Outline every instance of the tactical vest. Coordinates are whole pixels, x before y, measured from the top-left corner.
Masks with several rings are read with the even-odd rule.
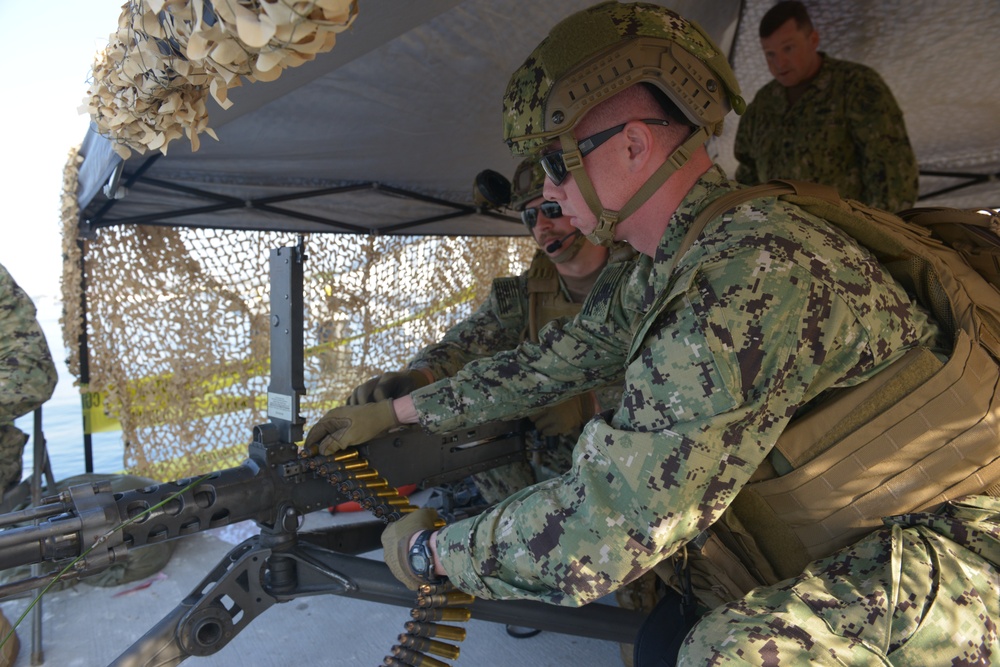
[[[694,223],[676,256],[683,256],[710,221],[751,199],[776,195],[825,220],[858,241],[929,311],[955,342],[949,358],[943,362],[927,349],[913,349],[880,373],[856,387],[834,390],[790,423],[767,458],[725,512],[721,520],[689,546],[688,554],[694,592],[709,607],[741,597],[752,589],[798,575],[810,561],[830,555],[882,525],[881,517],[932,509],[945,501],[967,495],[1000,495],[1000,292],[947,244],[935,239],[927,228],[857,202],[841,200],[831,187],[785,181],[737,191],[713,201]],[[981,236],[991,217],[966,211],[937,211],[924,222],[929,226],[948,220],[957,235]],[[919,221],[926,210],[900,214]]]
[[[527,305],[528,309],[526,326],[521,333],[521,341],[528,340],[538,343],[538,332],[549,322],[558,318],[576,316],[583,304],[571,302],[564,294],[555,265],[543,251],[537,251],[526,273]],[[520,278],[516,277],[507,277],[494,280],[494,289],[498,296],[520,292]],[[501,318],[521,316],[517,298],[508,298],[498,299]]]

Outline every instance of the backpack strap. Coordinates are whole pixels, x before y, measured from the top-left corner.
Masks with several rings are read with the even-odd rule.
[[[986,215],[977,211],[938,207],[926,207],[904,210],[895,215],[909,222],[925,227],[929,227],[938,224],[949,224],[960,223],[988,229],[997,233],[1000,222],[1000,214]]]

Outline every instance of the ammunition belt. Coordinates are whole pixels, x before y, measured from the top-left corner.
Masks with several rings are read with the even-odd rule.
[[[432,654],[455,661],[460,655],[460,647],[442,640],[463,641],[466,635],[466,629],[439,622],[466,622],[472,617],[469,607],[475,597],[456,589],[448,582],[438,585],[424,585],[419,589],[415,607],[410,610],[411,620],[405,623],[405,632],[399,635],[397,644],[391,647],[391,655],[384,657],[384,667],[449,667],[448,664],[428,655]],[[349,450],[329,456],[305,456],[309,468],[335,486],[341,494],[354,501],[385,523],[398,520],[404,515],[417,509],[368,463],[357,450]],[[439,519],[435,527],[442,527],[445,523]]]

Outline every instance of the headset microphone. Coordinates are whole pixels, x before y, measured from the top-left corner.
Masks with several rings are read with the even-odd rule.
[[[578,230],[576,230],[563,237],[552,242],[545,247],[545,251],[548,253],[552,253],[562,248],[565,243],[572,238],[583,234]]]

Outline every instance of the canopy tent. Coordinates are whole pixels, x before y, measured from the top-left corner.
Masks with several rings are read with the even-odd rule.
[[[136,156],[122,163],[106,139],[91,133],[85,139],[78,191],[82,231],[108,225],[146,223],[228,228],[421,234],[521,234],[520,225],[477,215],[472,202],[472,176],[487,167],[509,175],[515,164],[500,139],[500,98],[510,73],[557,20],[593,2],[576,0],[553,3],[497,3],[486,0],[429,0],[414,4],[361,0],[357,19],[332,50],[268,83],[259,82],[230,91],[234,106],[224,111],[210,102],[210,122],[220,141],[204,140],[196,153],[181,139],[167,153]],[[1000,205],[1000,88],[990,49],[1000,28],[1000,4],[987,0],[965,0],[957,4],[920,0],[913,2],[817,2],[811,10],[821,34],[821,48],[833,56],[867,63],[881,72],[900,102],[921,168],[921,203],[969,207]],[[747,100],[770,78],[757,40],[757,24],[772,0],[717,0],[710,3],[688,1],[665,3],[698,20],[730,55]],[[725,132],[711,147],[729,174],[736,170],[731,149],[738,118],[732,114]],[[110,180],[125,187],[114,194],[107,186]]]
[[[306,373],[310,389],[302,410],[312,420],[374,373],[400,368],[415,350],[439,338],[487,296],[492,277],[524,271],[534,246],[519,221],[475,208],[472,195],[473,176],[486,167],[510,175],[517,163],[501,140],[501,96],[511,73],[556,22],[594,0],[506,3],[487,0],[358,1],[358,16],[330,50],[276,78],[229,90],[233,105],[224,111],[209,100],[209,123],[220,140],[202,139],[196,152],[185,138],[172,142],[166,155],[154,152],[121,160],[110,140],[91,131],[67,171],[63,339],[72,347],[85,340],[69,367],[89,396],[85,433],[107,415],[120,420],[126,446],[126,469],[162,480],[218,468],[244,452],[248,428],[262,420],[267,368],[266,250],[308,233],[309,271],[306,277]],[[1000,205],[1000,131],[997,77],[987,54],[1000,27],[1000,2],[963,0],[961,12],[933,1],[852,3],[833,0],[811,7],[826,53],[876,66],[898,97],[921,168],[921,204],[981,207]],[[747,100],[770,78],[758,43],[756,26],[772,0],[679,0],[664,3],[697,20],[729,55]],[[731,150],[738,118],[733,114],[709,149],[730,175],[736,170]]]
[[[125,162],[120,181],[128,191],[120,200],[109,200],[103,190],[120,160],[106,139],[90,134],[84,147],[79,190],[83,229],[132,222],[282,230],[462,235],[521,235],[524,229],[508,220],[477,215],[472,202],[473,177],[486,167],[510,175],[516,163],[500,139],[500,99],[510,74],[557,20],[593,3],[589,0],[524,4],[517,9],[485,0],[440,0],[403,4],[362,0],[356,20],[348,31],[339,35],[333,50],[302,66],[286,70],[274,82],[246,85],[229,93],[234,106],[225,111],[211,103],[210,124],[218,133],[219,141],[203,140],[197,153],[179,140],[166,155],[135,156]],[[739,16],[739,1],[712,2],[712,14],[697,10],[700,22],[722,43],[731,43]],[[702,4],[687,2],[695,11]]]

